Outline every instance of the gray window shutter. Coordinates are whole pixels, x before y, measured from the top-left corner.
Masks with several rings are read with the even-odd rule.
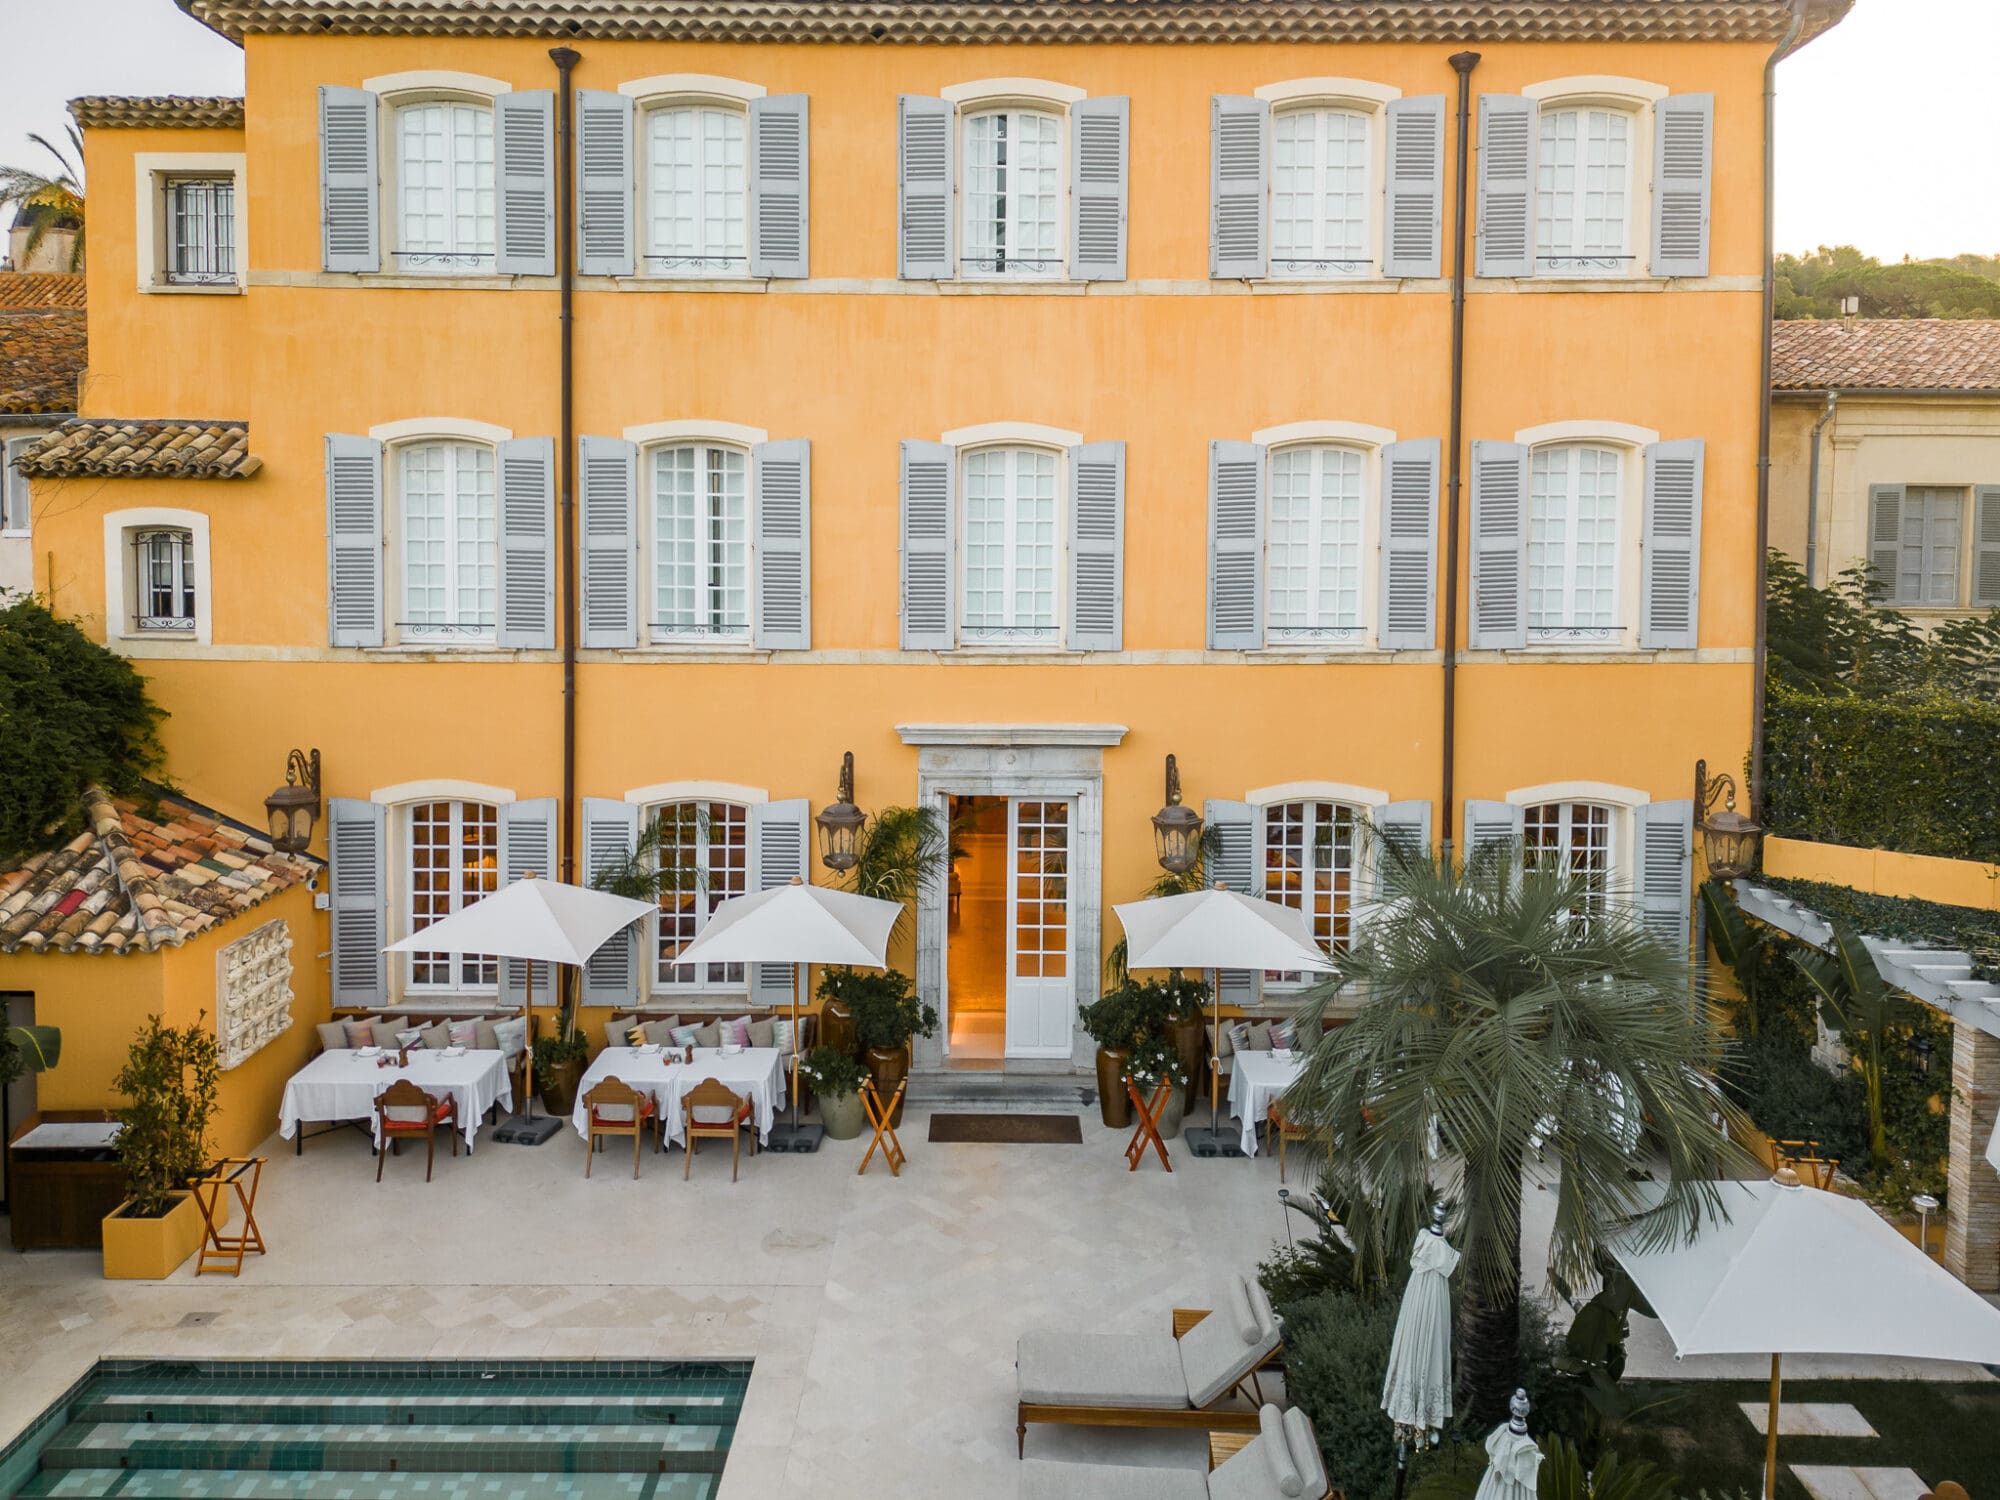
[[[637,530],[636,525],[637,445],[624,440],[586,435],[580,439],[581,580],[580,591],[582,646],[613,650],[637,645]]]
[[[776,801],[751,807],[751,863],[749,886],[752,891],[768,890],[788,884],[793,879],[808,880],[807,862],[810,845],[810,805],[807,799]],[[749,991],[751,1003],[761,1006],[789,1007],[795,998],[796,966],[789,964],[751,964]]]
[[[1976,486],[1973,491],[1974,519],[1974,545],[1970,602],[1974,608],[2000,608],[2000,486]]]
[[[555,649],[555,449],[552,437],[505,440],[497,445],[500,562],[497,643],[505,648]]]
[[[1385,649],[1434,649],[1435,639],[1439,475],[1442,443],[1437,438],[1394,442],[1383,449],[1381,457],[1383,483],[1379,646]]]
[[[1256,279],[1268,275],[1268,227],[1267,210],[1270,144],[1270,104],[1266,101],[1244,96],[1217,95],[1212,98],[1211,219],[1211,277],[1217,279]]]
[[[1121,440],[1078,445],[1069,450],[1070,495],[1069,518],[1070,583],[1068,645],[1072,650],[1117,651],[1122,649],[1125,444]]]
[[[1699,439],[1654,443],[1646,452],[1640,633],[1641,647],[1692,650],[1698,645],[1698,607],[1705,443]]]
[[[1701,277],[1709,274],[1714,98],[1711,94],[1672,95],[1656,104],[1652,252],[1652,274],[1664,277]]]
[[[1480,100],[1480,131],[1478,156],[1477,275],[1484,277],[1530,277],[1536,272],[1534,243],[1538,152],[1538,116],[1535,102],[1517,95],[1482,94]]]
[[[1869,559],[1873,572],[1874,598],[1877,603],[1904,603],[1900,582],[1901,545],[1907,486],[1896,484],[1878,484],[1870,486]]]
[[[909,280],[947,280],[954,275],[952,214],[955,105],[930,96],[902,95],[898,97],[898,177],[899,277]]]
[[[1126,279],[1129,137],[1129,98],[1115,96],[1080,100],[1071,107],[1072,205],[1070,248],[1070,276],[1077,281]]]
[[[1393,277],[1438,278],[1442,273],[1441,239],[1446,102],[1442,94],[1394,100],[1386,106],[1386,152],[1383,275]]]
[[[582,810],[582,876],[587,885],[602,871],[628,859],[637,845],[641,809],[625,802],[585,797]],[[635,1000],[638,994],[638,935],[647,929],[643,918],[612,937],[584,965],[583,992],[584,1003],[624,1005]]]
[[[1390,802],[1375,811],[1372,818],[1376,841],[1394,845],[1404,858],[1413,861],[1429,860],[1431,853],[1433,805],[1428,799]],[[1379,848],[1371,849],[1371,863],[1375,875],[1373,895],[1378,900],[1393,898],[1397,863]]]
[[[323,268],[339,272],[375,272],[381,269],[379,221],[378,110],[376,94],[355,88],[320,86],[319,95]]]
[[[555,275],[554,93],[546,90],[499,94],[494,105],[499,198],[497,268],[501,274],[548,276]]]
[[[748,102],[749,274],[759,277],[800,279],[809,276],[809,163],[807,95],[770,96]]]
[[[810,442],[806,438],[756,444],[751,453],[756,579],[754,645],[770,649],[803,650],[811,647],[810,481]]]
[[[365,800],[331,798],[328,802],[327,842],[330,870],[331,1001],[336,1005],[375,1006],[387,1000],[386,958],[387,808]]]
[[[907,650],[950,650],[955,643],[955,451],[947,445],[907,439],[901,445],[900,475],[901,511],[901,647]]]
[[[383,576],[384,572],[382,443],[362,436],[328,434],[326,438],[326,477],[328,516],[328,577],[329,643],[336,647],[378,647],[384,643]]]
[[[1464,840],[1461,853],[1462,862],[1468,865],[1482,856],[1482,851],[1503,849],[1510,864],[1518,859],[1518,846],[1523,835],[1524,815],[1522,808],[1498,801],[1467,799],[1464,805]],[[1485,857],[1500,857],[1496,854]]]
[[[1258,650],[1264,645],[1264,606],[1266,450],[1259,444],[1215,440],[1210,444],[1209,489],[1208,648],[1214,650]]]
[[[1650,804],[1636,810],[1637,876],[1637,914],[1641,925],[1678,953],[1687,950],[1691,895],[1691,853],[1693,806],[1691,799]]]
[[[531,875],[540,880],[557,879],[557,798],[543,798],[504,804],[499,809],[500,859],[500,884],[511,885]],[[529,970],[533,969],[533,994],[538,1004],[554,1001],[553,965],[508,958],[501,963],[501,999],[506,1004],[521,1005],[527,1000]]]
[[[1524,445],[1476,440],[1472,445],[1470,617],[1469,644],[1474,649],[1518,649],[1527,643],[1526,576],[1528,517],[1529,451]]]
[[[1228,889],[1253,897],[1261,894],[1258,860],[1260,809],[1248,803],[1210,799],[1204,802],[1204,873],[1211,885],[1220,882]],[[1217,971],[1217,995],[1222,1004],[1246,1007],[1256,1005],[1261,993],[1262,975],[1260,971],[1227,969]]]
[[[631,276],[635,269],[633,213],[635,100],[616,93],[579,89],[576,94],[578,269],[584,275]]]

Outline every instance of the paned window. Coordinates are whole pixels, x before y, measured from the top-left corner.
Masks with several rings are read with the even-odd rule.
[[[1617,630],[1617,586],[1623,455],[1615,450],[1585,445],[1561,445],[1536,449],[1532,457],[1528,557],[1528,624],[1531,635],[1546,640],[1597,640],[1613,638]]]
[[[498,888],[499,820],[496,806],[477,802],[437,801],[412,805],[408,812],[408,931],[414,934],[447,916],[467,908]],[[450,990],[498,986],[498,963],[491,956],[410,953],[409,988],[413,990]]]
[[[1298,801],[1270,805],[1264,809],[1264,899],[1303,911],[1315,941],[1328,953],[1344,950],[1350,942],[1355,870],[1356,812],[1350,805],[1321,801]],[[1310,977],[1297,971],[1267,975],[1267,981],[1276,984],[1304,984]]]
[[[494,453],[490,447],[463,443],[426,443],[400,449],[399,479],[401,502],[404,615],[401,625],[406,636],[422,639],[489,640],[495,633],[498,552]]]
[[[135,627],[142,632],[193,633],[196,628],[194,545],[191,533],[181,528],[160,528],[134,533]]]
[[[234,206],[234,182],[225,178],[168,178],[165,189],[169,235],[167,281],[173,284],[206,285],[232,285],[236,280]]]
[[[493,114],[489,106],[460,102],[436,101],[405,105],[396,110],[397,176],[400,205],[398,260],[404,270],[494,270],[496,242]]]
[[[1363,458],[1358,451],[1338,447],[1310,446],[1280,449],[1272,455],[1267,546],[1267,635],[1271,642],[1353,640],[1362,634]]]
[[[1542,112],[1537,197],[1537,249],[1540,268],[1551,271],[1625,271],[1629,266],[1630,187],[1634,117],[1622,111],[1603,108],[1574,108]]]
[[[749,811],[734,803],[689,801],[663,805],[655,810],[659,821],[658,865],[672,877],[661,882],[654,989],[741,988],[746,982],[745,964],[676,964],[672,960],[703,931],[712,913],[723,901],[749,893]]]
[[[971,640],[1054,641],[1058,635],[1057,594],[1058,541],[1055,454],[1037,449],[1004,448],[975,450],[965,459],[964,636]]]
[[[661,274],[742,274],[747,272],[747,209],[746,116],[739,110],[709,105],[658,109],[647,115],[647,155],[649,219],[648,267]]]
[[[746,455],[739,449],[697,444],[656,449],[653,458],[654,638],[698,640],[741,639],[749,635],[749,532]]]
[[[1583,886],[1583,905],[1578,915],[1602,914],[1606,906],[1614,867],[1612,812],[1608,807],[1582,802],[1564,802],[1533,805],[1523,809],[1523,868],[1530,872],[1568,873]]]
[[[1300,276],[1364,275],[1373,268],[1369,245],[1371,150],[1368,115],[1343,109],[1298,109],[1278,114],[1273,123],[1273,169],[1271,203],[1273,273]]]
[[[1063,270],[1061,243],[1061,124],[1055,115],[1021,109],[974,114],[965,120],[963,205],[965,269],[972,274],[1033,277],[1059,275]]]
[[[1960,602],[1960,556],[1963,539],[1965,496],[1960,489],[1909,487],[1904,497],[1893,604],[1917,606],[1954,606]]]
[[[20,438],[0,442],[0,533],[26,535],[31,531],[30,479],[16,467],[16,462],[33,438]]]

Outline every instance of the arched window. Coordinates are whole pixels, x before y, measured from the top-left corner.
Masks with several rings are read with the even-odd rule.
[[[691,991],[721,988],[741,990],[747,985],[745,964],[679,964],[673,961],[700,933],[722,901],[749,893],[750,811],[744,804],[715,800],[687,800],[656,805],[651,811],[658,828],[655,857],[659,869],[670,877],[661,883],[652,990]]]
[[[1355,448],[1330,445],[1294,445],[1271,452],[1266,551],[1266,639],[1273,644],[1357,639],[1363,630],[1364,454]]]
[[[647,269],[656,275],[748,275],[746,112],[739,105],[687,102],[651,109],[645,115]]]
[[[1531,638],[1588,640],[1608,635],[1619,627],[1620,529],[1625,500],[1625,454],[1618,449],[1587,443],[1567,443],[1537,447],[1532,453],[1528,545],[1528,627]]]
[[[1579,916],[1604,912],[1619,854],[1614,842],[1617,808],[1579,800],[1530,804],[1523,808],[1522,836],[1523,868],[1531,872],[1567,872],[1580,882],[1586,895]]]
[[[425,271],[492,271],[496,269],[495,171],[493,112],[490,102],[477,103],[456,99],[430,99],[401,104],[395,108],[396,176],[399,203],[397,244],[399,269]]]
[[[751,550],[747,452],[739,447],[709,441],[655,447],[650,454],[652,581],[651,635],[656,641],[695,642],[748,640],[751,627]]]
[[[986,447],[964,454],[964,515],[962,637],[966,642],[1055,642],[1060,639],[1060,539],[1058,482],[1059,454],[1046,449],[1027,447]]]
[[[1279,111],[1273,119],[1271,205],[1273,274],[1304,277],[1366,275],[1373,269],[1371,220],[1373,153],[1370,115],[1351,108],[1301,107]]]
[[[1064,273],[1062,222],[1063,217],[1062,118],[1053,112],[1024,108],[996,108],[966,115],[963,127],[964,176],[961,191],[964,270],[971,275],[1015,277],[1054,277]]]
[[[467,800],[438,800],[412,803],[405,808],[407,860],[405,930],[411,935],[472,904],[499,888],[499,809],[493,804]],[[499,984],[498,962],[490,956],[413,953],[408,954],[408,990],[415,992],[494,988]]]
[[[498,530],[494,449],[486,444],[448,441],[416,441],[396,448],[396,482],[398,486],[403,605],[399,626],[405,640],[484,641],[494,639],[498,599]]]
[[[1545,109],[1541,112],[1536,235],[1538,270],[1624,273],[1631,266],[1632,173],[1637,122],[1631,112],[1602,105],[1581,106]]]
[[[1263,898],[1303,911],[1316,943],[1329,953],[1346,949],[1351,937],[1351,913],[1355,892],[1357,827],[1363,815],[1350,804],[1319,800],[1298,800],[1266,805],[1263,810]],[[1291,972],[1265,976],[1270,984],[1304,983],[1307,975]]]

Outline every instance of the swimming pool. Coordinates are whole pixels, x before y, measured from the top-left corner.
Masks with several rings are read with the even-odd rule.
[[[750,1361],[257,1361],[105,1360],[0,1453],[0,1497],[92,1497],[259,1500],[713,1500],[748,1382]]]

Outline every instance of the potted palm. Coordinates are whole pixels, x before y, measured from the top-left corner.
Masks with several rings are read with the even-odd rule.
[[[923,893],[940,888],[949,878],[951,863],[962,851],[955,846],[955,829],[935,807],[889,806],[868,817],[857,839],[856,860],[846,886],[856,894],[897,903],[904,908],[891,933],[907,930],[909,908]],[[822,1004],[819,1016],[820,1037],[826,1045],[853,1051],[866,1044],[858,1039],[849,985],[837,981],[830,989],[823,981],[817,992]]]
[[[882,1100],[886,1103],[907,1075],[910,1067],[910,1043],[915,1036],[933,1036],[939,1019],[936,1009],[918,999],[908,976],[892,969],[878,973],[848,970],[837,986],[852,1008],[856,1038],[862,1050],[862,1059]],[[900,1124],[902,1107],[899,1101],[891,1123]],[[833,972],[822,978],[822,996]]]
[[[1184,1115],[1186,1085],[1191,1075],[1180,1059],[1178,1049],[1170,1036],[1160,1031],[1151,1031],[1140,1037],[1133,1047],[1125,1074],[1149,1102],[1154,1089],[1163,1079],[1176,1085],[1168,1094],[1157,1123],[1159,1134],[1165,1140],[1179,1135]]]
[[[800,1073],[813,1089],[826,1137],[838,1140],[852,1139],[860,1133],[865,1117],[859,1091],[865,1072],[861,1065],[849,1052],[823,1044],[809,1052],[800,1064]]]
[[[576,1094],[588,1062],[589,1048],[587,1039],[576,1024],[576,1009],[573,1003],[565,1006],[559,1015],[555,1036],[537,1037],[533,1043],[533,1072],[537,1095],[550,1118],[565,1119],[574,1111]]]
[[[121,1124],[117,1148],[127,1176],[127,1199],[102,1221],[104,1275],[110,1279],[163,1279],[200,1246],[205,1229],[190,1188],[211,1162],[208,1133],[216,1101],[220,1069],[215,1035],[203,1023],[205,1013],[184,1030],[166,1026],[158,1015],[152,1016],[131,1045],[126,1063],[113,1082],[128,1103],[117,1111]]]

